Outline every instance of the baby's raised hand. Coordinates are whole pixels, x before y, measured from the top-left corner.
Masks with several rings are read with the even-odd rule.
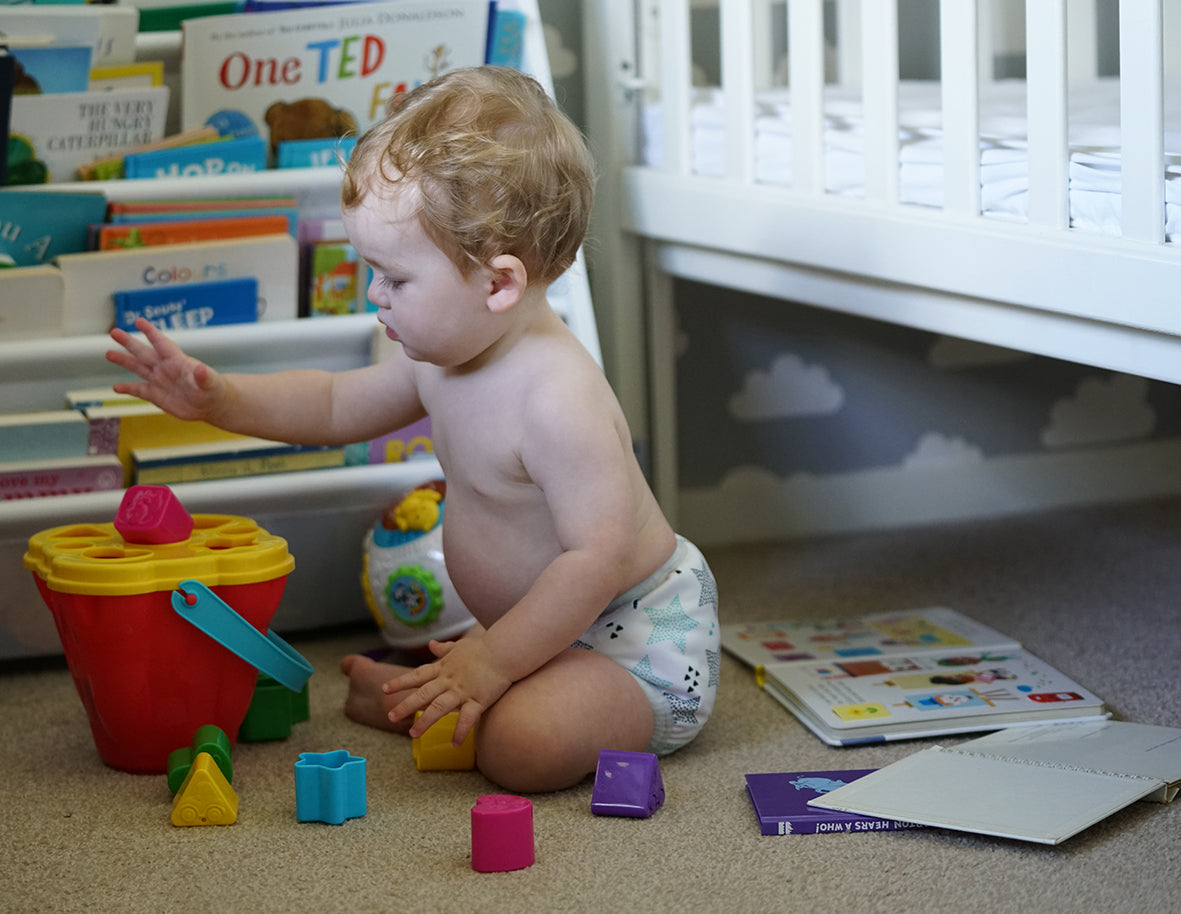
[[[207,419],[221,390],[222,383],[217,373],[202,362],[189,356],[161,331],[141,317],[136,322],[136,329],[144,334],[146,341],[118,328],[112,329],[110,336],[122,348],[106,352],[107,360],[121,366],[141,378],[140,382],[120,382],[114,385],[114,390],[147,400],[182,419]]]
[[[459,746],[480,717],[511,685],[511,679],[499,672],[492,656],[480,636],[469,636],[453,642],[430,642],[430,649],[439,660],[421,666],[386,683],[383,688],[387,695],[406,690],[414,690],[389,713],[390,720],[396,722],[419,711],[423,712],[410,731],[411,737],[419,737],[444,715],[458,709],[459,715],[453,738],[454,745]]]

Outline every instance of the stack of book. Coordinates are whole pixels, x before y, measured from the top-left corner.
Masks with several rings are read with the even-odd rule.
[[[270,167],[337,167],[349,154],[357,135],[382,117],[389,100],[445,70],[491,61],[512,67],[522,60],[523,15],[482,0],[403,0],[395,6],[380,2],[324,4],[318,0],[254,0],[242,5],[184,0],[139,0],[125,5],[0,6],[0,31],[12,45],[0,78],[9,70],[12,111],[6,187],[0,194],[0,265],[16,268],[0,270],[0,341],[100,333],[143,317],[166,329],[366,311],[369,274],[335,219],[300,221],[296,198],[159,199],[146,203],[108,203],[102,190],[44,195],[12,187],[84,179],[147,179],[247,173]],[[179,64],[179,91],[170,90],[163,60],[135,60],[141,18],[160,28],[162,12],[181,33],[184,51]]]
[[[102,388],[67,391],[63,408],[0,414],[0,500],[7,500],[117,489],[134,484],[166,484],[337,467],[347,464],[346,447],[296,445],[233,434],[202,422],[182,421],[149,403]]]
[[[301,218],[299,197],[229,194],[211,200],[177,192],[175,179],[158,195],[130,194],[134,201],[111,202],[112,181],[237,174],[278,167],[340,168],[359,133],[382,118],[390,100],[443,71],[486,62],[519,67],[523,52],[524,15],[486,0],[409,0],[339,4],[308,0],[130,0],[121,4],[0,5],[0,29],[9,47],[0,53],[0,99],[11,108],[11,137],[0,166],[0,269],[0,345],[60,336],[101,335],[144,319],[171,333],[214,326],[370,311],[366,298],[371,272],[349,243],[339,219]],[[116,487],[139,481],[167,482],[411,458],[432,453],[428,420],[368,444],[363,459],[356,450],[302,447],[230,436],[202,423],[182,423],[147,403],[112,402],[108,392],[34,419],[25,414],[4,417],[4,439],[23,444],[0,453],[4,499]],[[144,30],[175,28],[185,53],[177,59],[135,59],[160,42],[137,40]],[[49,193],[32,185],[88,181]],[[49,439],[71,427],[69,446]]]
[[[0,414],[0,501],[115,489],[123,486],[123,467],[117,456],[109,454],[89,454],[89,423],[81,412],[65,409]]]

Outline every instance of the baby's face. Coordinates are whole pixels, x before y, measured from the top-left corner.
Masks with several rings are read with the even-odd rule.
[[[343,213],[344,225],[352,245],[373,270],[373,278],[367,290],[368,300],[379,308],[378,319],[391,339],[400,341],[409,357],[447,367],[463,365],[481,352],[487,343],[481,329],[491,314],[485,304],[491,288],[491,271],[477,270],[467,279],[430,238],[417,218],[418,192],[411,184],[368,194],[361,204]]]

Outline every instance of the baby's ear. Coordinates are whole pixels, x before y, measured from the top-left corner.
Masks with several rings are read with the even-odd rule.
[[[504,254],[495,256],[489,264],[493,274],[491,288],[487,301],[488,308],[495,313],[505,312],[517,303],[523,295],[528,283],[527,271],[522,261],[514,255]]]

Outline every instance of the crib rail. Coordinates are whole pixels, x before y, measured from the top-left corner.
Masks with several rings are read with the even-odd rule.
[[[1067,0],[1038,0],[1025,3],[1026,35],[1038,37],[1028,42],[1027,67],[1029,169],[1029,224],[1064,231],[1068,226],[1067,76],[1095,72],[1094,0],[1073,0],[1069,5],[1074,27],[1067,31]],[[1121,221],[1124,239],[1160,244],[1165,242],[1162,0],[1120,0],[1121,110],[1136,114],[1122,119]],[[838,30],[836,51],[841,81],[861,83],[864,116],[866,183],[866,203],[895,205],[898,194],[898,0],[836,0]],[[988,23],[992,6],[979,0],[939,0],[943,150],[943,209],[958,216],[981,216],[978,104],[980,79],[990,74]],[[815,196],[825,194],[824,106],[823,97],[825,79],[824,0],[787,0],[787,31],[792,133],[792,189],[796,194]],[[726,121],[725,179],[749,185],[754,175],[753,89],[768,70],[762,37],[770,27],[769,0],[726,0],[719,4],[721,85]],[[641,66],[661,91],[663,171],[673,175],[690,175],[690,10],[694,0],[647,0],[656,6],[660,33],[647,52],[660,62],[641,61]]]

